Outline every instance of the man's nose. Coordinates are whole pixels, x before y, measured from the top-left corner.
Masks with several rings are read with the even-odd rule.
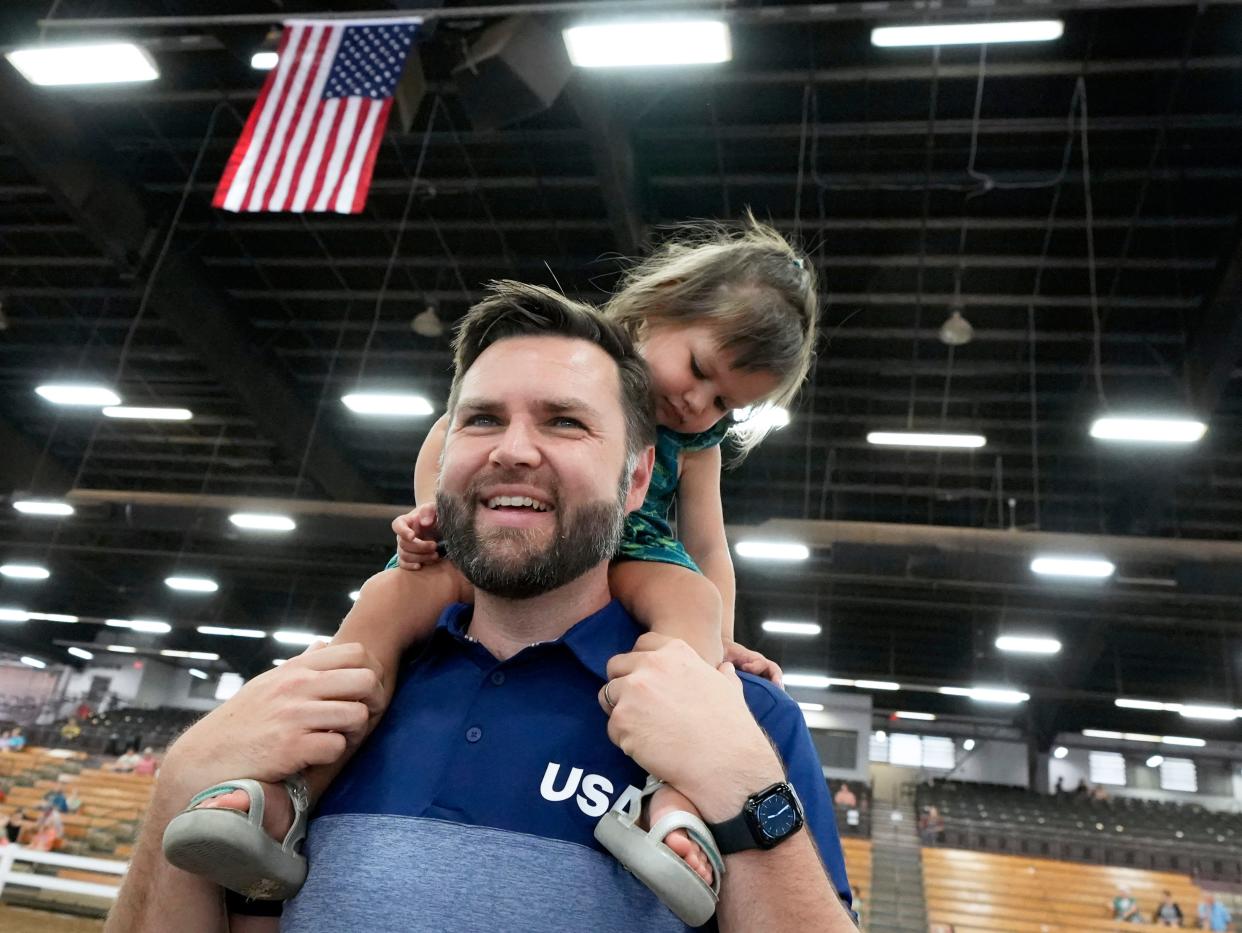
[[[530,425],[514,418],[509,424],[493,449],[490,459],[495,464],[505,467],[513,467],[517,466],[534,467],[540,463],[541,457],[535,435]]]

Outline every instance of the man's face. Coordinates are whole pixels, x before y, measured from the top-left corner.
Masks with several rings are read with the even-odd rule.
[[[466,577],[482,591],[508,598],[528,598],[556,589],[612,557],[625,513],[641,504],[649,477],[649,454],[632,473],[625,469],[625,423],[616,364],[600,347],[585,341],[562,337],[540,336],[504,339],[485,350],[465,374],[446,439],[437,493],[438,520],[451,557]]]

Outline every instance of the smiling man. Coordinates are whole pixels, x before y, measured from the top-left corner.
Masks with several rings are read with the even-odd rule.
[[[320,931],[683,931],[685,926],[593,839],[599,817],[638,796],[650,771],[685,792],[709,821],[734,826],[717,917],[720,931],[848,931],[854,927],[836,892],[849,890],[822,773],[797,705],[766,681],[709,666],[684,643],[644,632],[609,594],[607,572],[626,513],[641,504],[650,476],[654,427],[646,368],[625,333],[592,310],[542,288],[502,282],[463,320],[436,502],[450,558],[474,586],[475,604],[450,606],[430,638],[407,658],[387,714],[322,799],[308,836],[309,876],[278,922],[289,933]],[[186,930],[228,930],[223,908],[198,878],[155,865],[145,850],[134,862],[157,875],[151,902],[178,913]],[[752,801],[774,838],[750,838],[738,821]],[[243,712],[229,720],[245,747],[260,727]],[[235,918],[234,930],[275,929],[275,919]],[[783,804],[767,792],[787,782],[798,792]],[[169,754],[173,775],[187,755]],[[293,662],[262,677],[280,678]],[[153,805],[157,827],[165,804]]]

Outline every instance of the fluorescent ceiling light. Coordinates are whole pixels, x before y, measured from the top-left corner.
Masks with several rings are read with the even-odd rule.
[[[45,86],[89,85],[140,82],[155,80],[160,75],[156,65],[146,50],[132,43],[122,42],[49,45],[14,50],[6,54],[6,58],[31,84]]]
[[[128,646],[118,645],[107,645],[107,650],[111,652],[131,654],[136,653],[136,648]]]
[[[1127,732],[1122,734],[1121,738],[1127,741],[1151,743],[1155,743],[1160,741],[1160,737],[1153,735]]]
[[[199,634],[211,635],[256,638],[266,637],[267,632],[260,630],[212,626],[199,626],[196,630]]]
[[[873,680],[855,680],[853,686],[857,688],[876,690],[895,691],[900,689],[900,684],[893,682]]]
[[[656,21],[647,22],[623,21],[617,22],[579,25],[562,30],[571,63],[578,67],[646,67],[721,63],[731,60],[731,44],[729,26],[720,20]]]
[[[28,616],[30,620],[46,621],[64,623],[75,623],[79,622],[79,617],[75,615],[50,613],[29,612]]]
[[[1116,707],[1123,708],[1156,711],[1163,711],[1168,710],[1172,707],[1180,707],[1180,704],[1167,704],[1163,702],[1150,700],[1126,698],[1118,698],[1114,701]]]
[[[102,386],[81,384],[49,384],[36,387],[36,393],[53,404],[69,406],[102,407],[119,405],[122,399],[112,390]]]
[[[1097,579],[1102,579],[1112,576],[1116,568],[1112,562],[1098,558],[1061,556],[1038,556],[1031,561],[1030,568],[1034,573],[1042,575]]]
[[[105,619],[106,626],[129,629],[140,632],[162,634],[170,631],[171,627],[168,623],[152,620],[137,620],[115,619]]]
[[[998,637],[995,641],[995,646],[999,649],[1007,652],[1050,655],[1058,653],[1062,646],[1060,641],[1052,638],[1025,636],[1004,635]]]
[[[1118,740],[1122,739],[1122,733],[1108,730],[1102,730],[1084,729],[1081,734],[1085,737],[1092,738],[1114,739]]]
[[[297,524],[289,517],[275,514],[255,513],[235,513],[229,516],[230,522],[239,528],[248,530],[285,532],[294,530]]]
[[[935,721],[936,717],[934,714],[910,711],[895,711],[894,716],[898,719],[914,720],[925,721]]]
[[[1239,711],[1232,708],[1206,705],[1188,704],[1182,704],[1178,710],[1183,717],[1191,719],[1226,721],[1231,721],[1238,717]]]
[[[980,702],[1007,704],[1014,704],[1029,701],[1029,694],[1021,691],[997,688],[983,687],[972,687],[968,688],[954,687],[939,687],[938,692],[945,695],[964,696]]]
[[[191,668],[187,670],[191,677],[204,680],[209,679],[208,675],[204,672],[196,668]]]
[[[176,576],[170,576],[164,581],[169,588],[180,591],[202,593],[213,593],[219,589],[218,583],[208,578]]]
[[[46,668],[46,662],[32,657],[22,656],[19,661],[24,665],[39,669]]]
[[[23,623],[29,620],[30,614],[26,611],[21,609],[10,607],[0,607],[0,623]]]
[[[1204,739],[1175,736],[1164,736],[1159,740],[1164,744],[1188,747],[1203,747],[1207,744]]]
[[[400,417],[426,416],[432,414],[434,409],[429,401],[424,397],[410,394],[357,393],[344,395],[341,400],[348,408],[356,413],[368,415]]]
[[[13,502],[14,508],[24,514],[47,516],[68,516],[74,514],[74,508],[67,503],[48,500],[18,500]]]
[[[986,439],[983,435],[901,432],[869,432],[865,440],[872,445],[923,448],[959,448],[971,449],[985,447]]]
[[[783,679],[785,686],[814,688],[819,689],[826,689],[830,683],[830,678],[823,675],[796,673],[785,673]]]
[[[332,637],[314,633],[297,631],[277,631],[271,636],[280,642],[288,644],[307,645],[317,641],[330,641]]]
[[[976,745],[976,741],[972,738],[968,738],[963,741],[962,746],[965,751],[972,751]]]
[[[251,69],[260,70],[271,70],[275,68],[278,62],[278,53],[274,51],[262,51],[252,54],[250,61]]]
[[[848,679],[829,677],[827,679],[829,686],[840,686],[853,687],[856,685],[856,681],[852,679]]]
[[[753,406],[733,410],[732,414],[735,421],[742,424],[748,429],[761,430],[765,432],[782,428],[790,424],[790,416],[788,410],[780,406],[770,405],[762,405],[757,407]]]
[[[348,594],[350,601],[356,602],[360,596],[360,590],[354,590]]]
[[[1146,766],[1150,768],[1158,768],[1164,761],[1163,755],[1155,754],[1146,759]]]
[[[0,566],[0,575],[13,579],[28,580],[44,580],[50,577],[50,573],[45,567],[27,564],[5,564]]]
[[[1053,752],[1053,757],[1057,759],[1064,759],[1068,754],[1068,748],[1064,746],[1057,746]]]
[[[219,660],[219,655],[214,653],[167,649],[159,651],[161,656],[199,660],[207,660],[212,661]]]
[[[816,712],[823,711],[825,707],[823,704],[799,701],[798,707],[804,711],[811,711]]]
[[[1096,439],[1159,444],[1187,444],[1196,442],[1202,438],[1206,431],[1206,425],[1201,421],[1186,419],[1125,418],[1100,418],[1093,422],[1089,433]]]
[[[755,559],[778,560],[806,560],[809,556],[809,550],[805,545],[793,542],[779,542],[745,540],[737,542],[734,549],[739,556]]]
[[[67,647],[67,652],[71,655],[84,660],[91,660],[95,657],[93,653],[84,649],[76,647]]]
[[[1059,20],[1033,20],[963,24],[949,24],[914,26],[880,27],[873,29],[871,35],[872,44],[878,47],[902,47],[1027,42],[1055,40],[1063,35],[1063,23]]]
[[[821,634],[822,628],[818,623],[811,623],[775,620],[765,620],[762,624],[763,631],[774,634],[780,634],[802,636],[815,636]]]
[[[169,407],[149,407],[107,406],[102,409],[102,414],[108,418],[138,420],[183,421],[191,420],[193,416],[189,409]]]
[[[278,658],[272,660],[272,666],[279,666],[285,663],[289,659]]]

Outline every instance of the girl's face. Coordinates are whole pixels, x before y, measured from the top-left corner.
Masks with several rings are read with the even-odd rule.
[[[681,326],[652,326],[639,348],[650,369],[658,424],[677,432],[691,434],[706,431],[733,409],[747,407],[767,397],[778,388],[779,380],[776,375],[765,372],[750,372],[732,368],[730,359],[717,348],[713,329],[705,325]]]

